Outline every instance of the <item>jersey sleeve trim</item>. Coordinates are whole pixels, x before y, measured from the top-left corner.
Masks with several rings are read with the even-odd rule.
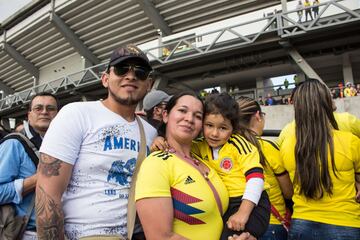
[[[259,178],[264,179],[263,170],[262,168],[256,167],[257,168],[253,168],[249,170],[245,173],[246,181],[248,181],[252,178]]]
[[[280,150],[279,146],[274,142],[270,140],[266,139],[261,138],[263,139],[262,140],[268,143],[275,148],[275,149]]]

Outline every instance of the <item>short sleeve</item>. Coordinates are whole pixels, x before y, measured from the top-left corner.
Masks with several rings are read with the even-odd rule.
[[[44,153],[68,163],[74,165],[79,153],[83,137],[82,130],[84,123],[82,123],[82,116],[79,111],[75,104],[69,104],[62,108],[61,110],[53,120],[51,123],[49,128],[46,133],[39,152]]]
[[[242,166],[242,170],[245,175],[249,170],[250,170],[254,168],[259,168],[263,169],[263,168],[260,162],[260,156],[258,151],[256,147],[249,142],[244,138],[238,135],[232,135],[231,141],[233,142],[232,146],[233,146],[237,149],[233,151],[236,152],[237,157],[236,158],[240,166]]]
[[[349,114],[348,119],[348,121],[350,126],[351,132],[359,138],[360,138],[360,119],[353,115]]]
[[[279,175],[283,174],[286,170],[282,165],[280,157],[280,151],[276,143],[273,142],[269,140],[264,140],[263,145],[264,143],[263,151],[267,161],[275,175]]]
[[[171,188],[170,169],[167,162],[170,160],[166,160],[156,155],[162,152],[154,152],[144,160],[142,164],[138,173],[136,184],[135,195],[135,200],[146,198],[157,197],[171,197],[170,186]]]

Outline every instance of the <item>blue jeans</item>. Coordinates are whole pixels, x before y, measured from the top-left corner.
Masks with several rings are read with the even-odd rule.
[[[281,225],[270,224],[267,230],[264,235],[260,238],[258,239],[261,240],[287,240],[287,232],[285,228]]]
[[[311,221],[305,220],[296,219],[292,219],[291,223],[291,227],[289,233],[289,240],[348,240],[360,240],[360,228],[348,227],[328,224]]]

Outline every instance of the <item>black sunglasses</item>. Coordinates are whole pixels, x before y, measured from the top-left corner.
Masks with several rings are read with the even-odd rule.
[[[136,78],[137,78],[140,80],[146,80],[149,76],[151,72],[151,69],[145,67],[139,66],[129,65],[120,64],[113,66],[114,68],[114,73],[118,76],[122,76],[126,74],[131,70],[133,70],[135,74]]]

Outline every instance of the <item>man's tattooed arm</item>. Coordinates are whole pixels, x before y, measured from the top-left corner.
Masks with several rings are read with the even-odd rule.
[[[39,170],[42,172],[40,173],[48,177],[55,176],[59,176],[59,171],[61,167],[61,160],[57,159],[45,154],[42,154],[41,156],[40,163],[41,169],[39,166]]]
[[[60,240],[64,239],[64,216],[61,203],[61,197],[69,182],[71,175],[73,166],[60,160],[45,154],[41,154],[41,160],[39,161],[38,172],[38,178],[36,190],[36,202],[35,206],[36,212],[36,220],[38,239],[40,240],[44,239]]]
[[[36,205],[37,225],[37,229],[38,239],[64,239],[64,219],[63,212],[61,206],[54,201],[44,190],[40,185],[36,192]]]

